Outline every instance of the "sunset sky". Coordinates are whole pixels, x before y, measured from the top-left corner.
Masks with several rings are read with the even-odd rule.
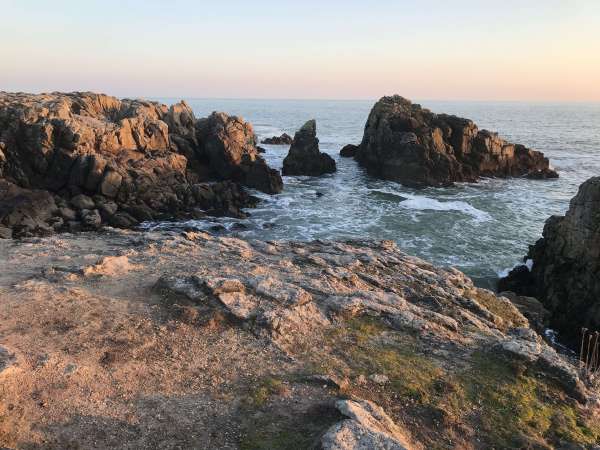
[[[600,1],[522,1],[391,1],[378,0],[228,1],[147,0],[143,1],[66,1],[0,0],[0,91],[95,90],[119,96],[252,98],[376,98],[391,92],[418,99],[592,101],[600,101]]]

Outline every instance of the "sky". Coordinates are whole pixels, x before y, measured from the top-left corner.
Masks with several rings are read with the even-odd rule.
[[[301,0],[222,0],[68,1],[0,0],[0,90],[34,92],[90,90],[123,97],[284,98],[371,99],[395,93],[414,99],[532,101],[600,101],[600,0],[425,0],[421,1],[381,0]]]

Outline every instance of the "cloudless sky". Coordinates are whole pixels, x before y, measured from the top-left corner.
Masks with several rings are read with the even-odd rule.
[[[0,0],[0,90],[37,92],[57,90],[95,90],[119,96],[269,98],[374,98],[393,93],[420,99],[600,101],[600,0],[426,0],[422,1],[380,0],[307,0],[297,1],[273,0],[144,0],[76,0]]]

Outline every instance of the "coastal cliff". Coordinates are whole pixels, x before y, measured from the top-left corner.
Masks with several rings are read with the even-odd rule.
[[[380,99],[374,106],[369,114],[361,144],[355,151],[355,158],[371,175],[399,182],[406,185],[419,187],[448,185],[454,182],[475,182],[481,177],[502,177],[525,176],[532,178],[555,178],[559,175],[550,168],[548,159],[540,152],[532,150],[520,144],[512,144],[502,139],[495,133],[480,129],[470,120],[446,114],[436,114],[400,96],[396,95]]]
[[[579,378],[577,368],[546,344],[509,300],[474,286],[461,272],[439,268],[403,253],[390,241],[288,242],[250,240],[199,233],[139,232],[111,229],[103,233],[63,234],[45,238],[0,241],[0,445],[21,448],[190,448],[275,449],[574,448],[591,445],[600,438],[597,397]]]
[[[559,331],[561,336],[575,348],[579,342],[582,326],[594,331],[600,329],[600,177],[595,177],[588,180],[581,185],[577,194],[572,200],[565,216],[552,216],[546,221],[542,238],[532,245],[525,259],[531,261],[531,269],[523,265],[516,268],[499,284],[500,290],[508,290],[538,298],[550,312],[550,326]]]

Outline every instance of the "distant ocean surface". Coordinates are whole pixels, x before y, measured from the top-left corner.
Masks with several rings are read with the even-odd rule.
[[[421,101],[422,105],[436,112],[454,114],[472,119],[481,128],[497,131],[503,138],[544,152],[560,175],[558,180],[537,181],[525,179],[487,179],[475,184],[459,184],[450,188],[411,189],[396,183],[372,178],[351,159],[339,158],[339,150],[347,143],[360,143],[368,114],[375,101],[185,99],[198,117],[208,116],[213,110],[241,116],[253,124],[259,139],[287,132],[290,136],[308,119],[316,119],[321,151],[329,153],[338,165],[337,173],[317,178],[305,177],[284,177],[284,192],[274,196],[255,194],[263,200],[258,208],[249,210],[251,216],[248,220],[222,219],[186,222],[200,228],[221,224],[229,229],[235,223],[243,222],[249,228],[235,233],[249,238],[310,240],[315,239],[371,238],[395,240],[406,252],[443,266],[453,266],[467,273],[480,285],[490,287],[498,276],[521,261],[527,250],[541,235],[545,220],[552,214],[564,214],[580,183],[592,176],[600,176],[600,103],[550,103]],[[271,166],[280,169],[288,147],[263,145],[267,150],[265,157]],[[172,104],[180,99],[158,98],[162,103]]]

